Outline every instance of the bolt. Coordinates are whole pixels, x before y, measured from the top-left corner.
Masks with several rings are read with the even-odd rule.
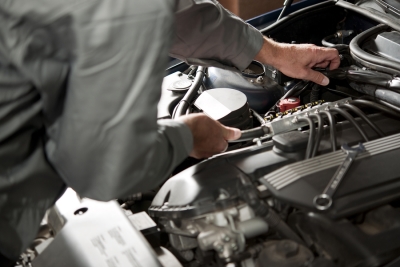
[[[263,83],[264,80],[262,76],[258,76],[260,77],[257,77],[256,82],[259,83]]]

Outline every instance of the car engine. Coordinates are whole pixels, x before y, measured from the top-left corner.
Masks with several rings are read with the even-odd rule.
[[[236,127],[242,130],[242,139],[230,143],[226,152],[200,162],[189,157],[155,194],[141,193],[119,202],[125,210],[135,213],[138,203],[149,201],[147,213],[155,223],[151,233],[142,231],[150,243],[168,249],[183,267],[204,266],[281,267],[310,266],[317,267],[400,267],[400,25],[399,14],[385,2],[368,0],[355,3],[340,1],[327,1],[301,9],[270,25],[260,25],[263,34],[279,42],[292,43],[311,43],[335,48],[340,52],[341,64],[337,70],[315,69],[330,78],[330,85],[323,87],[307,81],[292,79],[278,70],[255,61],[243,72],[223,69],[188,66],[182,63],[169,69],[169,73],[164,79],[158,115],[159,119],[175,118],[185,114],[203,113],[227,126]],[[50,266],[38,257],[37,267]]]
[[[202,112],[226,125],[242,129],[242,139],[230,145],[229,152],[211,158],[184,170],[167,181],[157,194],[148,210],[149,214],[169,237],[169,246],[186,266],[386,266],[400,255],[400,168],[396,163],[400,155],[399,91],[400,87],[400,25],[393,18],[386,24],[358,6],[345,2],[332,2],[328,1],[298,12],[264,29],[264,34],[280,42],[321,44],[338,49],[342,59],[340,68],[334,71],[319,69],[332,80],[326,88],[306,81],[293,80],[271,67],[255,61],[242,73],[214,68],[197,69],[196,78],[189,78],[195,71],[173,73],[165,78],[163,100],[177,96],[184,82],[188,91],[199,75],[203,81],[196,89],[196,93],[183,114]],[[161,101],[159,118],[179,117],[180,111],[162,103],[177,103],[173,101]]]

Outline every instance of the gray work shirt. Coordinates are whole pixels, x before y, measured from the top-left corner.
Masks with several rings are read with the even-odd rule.
[[[189,128],[180,122],[169,120],[157,121],[157,108],[164,71],[168,58],[168,53],[191,64],[244,68],[248,65],[262,46],[262,36],[257,30],[230,14],[215,1],[209,0],[76,0],[1,0],[0,5],[0,253],[10,258],[16,258],[33,240],[46,209],[50,207],[66,186],[72,187],[80,196],[106,201],[153,188],[162,183],[173,168],[185,158],[192,149],[192,138]]]

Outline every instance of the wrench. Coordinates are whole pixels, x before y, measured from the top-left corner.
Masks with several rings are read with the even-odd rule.
[[[359,143],[358,147],[354,148],[349,147],[347,144],[342,145],[342,149],[347,155],[345,159],[332,178],[327,186],[324,190],[322,194],[315,196],[313,200],[314,206],[319,210],[327,210],[332,206],[333,202],[332,198],[338,187],[352,163],[355,159],[357,155],[365,150],[364,144]]]

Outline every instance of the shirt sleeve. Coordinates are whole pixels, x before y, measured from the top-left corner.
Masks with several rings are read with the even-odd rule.
[[[15,42],[9,42],[10,62],[30,79],[40,93],[43,117],[46,122],[46,157],[66,184],[82,196],[100,200],[108,200],[151,189],[161,184],[178,164],[187,157],[192,148],[192,135],[185,123],[169,120],[157,122],[157,105],[161,92],[161,85],[167,63],[176,7],[176,0],[85,0],[73,1],[51,0],[22,1],[6,0],[0,6],[7,13],[13,32]]]
[[[170,55],[192,65],[213,66],[229,69],[235,68],[242,70],[248,66],[262,47],[263,41],[262,34],[256,29],[228,11],[224,8],[215,0],[178,0],[178,9],[176,16],[174,41],[170,51]]]
[[[65,182],[82,196],[100,200],[107,200],[125,196],[132,193],[152,189],[161,184],[178,164],[188,155],[192,148],[192,136],[188,127],[183,123],[174,121],[157,121],[157,103],[160,97],[161,85],[166,64],[172,29],[175,0],[135,0],[97,0],[81,5],[78,11],[73,12],[73,28],[75,40],[74,51],[75,56],[71,66],[64,109],[59,123],[55,126],[57,133],[47,147],[49,159],[61,175]]]

